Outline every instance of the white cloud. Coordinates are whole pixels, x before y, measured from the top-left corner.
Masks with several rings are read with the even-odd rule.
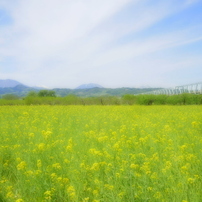
[[[185,0],[185,6],[191,6],[189,5],[194,4],[200,1],[201,0]]]
[[[193,43],[202,39],[201,32],[202,28],[186,27],[182,30],[172,30],[166,29],[153,33],[149,33],[149,28],[178,12],[182,12],[185,7],[196,3],[196,1],[186,0],[182,0],[178,2],[172,0],[168,2],[157,0],[152,3],[148,0],[95,0],[36,0],[32,1],[24,0],[1,0],[0,5],[9,11],[13,19],[13,24],[6,26],[0,28],[0,52],[1,56],[0,61],[9,56],[15,61],[18,69],[18,74],[12,73],[18,78],[30,82],[33,75],[38,75],[38,82],[45,81],[41,85],[62,85],[62,82],[66,82],[64,85],[68,86],[70,81],[73,85],[86,80],[93,80],[93,77],[102,80],[106,75],[101,71],[106,71],[111,76],[117,68],[117,84],[126,69],[130,72],[139,71],[139,76],[144,75],[144,72],[137,69],[141,66],[145,72],[147,68],[146,61],[142,62],[139,58],[146,57],[151,54],[173,48]],[[153,59],[154,73],[159,71],[155,61],[159,64],[167,62],[166,57],[161,61]],[[162,66],[167,70],[179,68],[179,65]],[[125,82],[127,83],[127,77],[130,77],[130,73],[125,73]],[[81,72],[87,72],[85,79],[82,77]],[[129,68],[121,66],[126,63]],[[129,62],[133,60],[132,64]]]
[[[119,10],[119,9],[130,1],[122,0],[117,1],[113,0],[109,1],[103,1],[99,0],[95,1],[74,1],[66,1],[62,0],[58,1],[54,0],[49,1],[45,0],[40,0],[30,1],[20,0],[18,6],[11,8],[10,7],[15,23],[13,30],[9,30],[14,34],[20,37],[14,42],[13,47],[14,51],[16,51],[17,57],[23,61],[27,62],[35,60],[39,60],[40,61],[60,52],[72,45],[77,45],[77,41],[81,38],[85,38],[90,31],[100,23]]]

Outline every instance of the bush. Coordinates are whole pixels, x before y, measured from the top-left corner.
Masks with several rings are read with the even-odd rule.
[[[20,99],[19,96],[18,96],[14,94],[4,94],[2,97],[2,99],[9,100],[19,100]]]
[[[138,95],[137,98],[137,102],[135,103],[142,105],[151,105],[155,102],[156,96],[156,95],[149,94],[147,95]]]
[[[131,105],[135,104],[136,100],[136,96],[135,95],[127,94],[123,96],[122,95],[122,100],[123,102],[121,103]]]
[[[136,103],[142,105],[149,105],[153,104],[160,105],[164,104],[173,105],[189,105],[202,104],[202,95],[200,94],[195,94],[183,93],[185,94],[173,95],[136,95],[137,101]]]

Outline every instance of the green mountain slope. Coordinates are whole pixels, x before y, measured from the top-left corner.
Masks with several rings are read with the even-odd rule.
[[[62,97],[72,94],[82,97],[87,97],[106,96],[121,96],[127,94],[137,94],[155,90],[158,88],[114,88],[116,89],[108,88],[100,88],[80,89],[66,89],[54,88],[56,89],[51,89],[55,91],[57,96]],[[0,94],[1,96],[5,94],[13,94],[17,95],[21,97],[25,97],[28,93],[28,92],[33,91],[37,92],[41,90],[39,89],[22,85],[16,85],[18,86],[7,88],[0,88]]]

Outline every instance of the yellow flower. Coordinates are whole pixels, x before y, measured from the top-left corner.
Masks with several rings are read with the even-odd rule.
[[[22,199],[18,199],[14,202],[24,202],[24,200]]]
[[[100,164],[98,163],[94,163],[91,168],[91,170],[96,170],[94,171],[99,170]]]
[[[57,169],[61,169],[61,165],[58,163],[56,163],[52,165],[52,167]]]
[[[14,196],[14,195],[12,191],[9,191],[6,196],[6,198],[13,198]]]
[[[75,192],[75,190],[73,186],[69,186],[67,190],[68,193]]]
[[[51,176],[52,180],[53,179],[57,177],[56,173],[52,173]]]
[[[38,149],[42,151],[45,150],[45,144],[44,143],[40,143],[39,145],[38,143]]]
[[[116,177],[119,178],[120,178],[120,173],[116,173]]]
[[[70,181],[69,180],[68,178],[63,178],[63,183],[66,184]]]
[[[94,196],[98,196],[99,193],[98,190],[93,190],[93,194]]]
[[[125,194],[125,192],[121,192],[118,194],[119,198],[121,198],[122,199]]]
[[[26,163],[25,161],[21,161],[17,166],[17,169],[20,170],[24,170],[25,169],[27,164]]]
[[[50,200],[52,196],[52,192],[50,191],[46,191],[45,193],[44,191],[45,199]]]
[[[69,163],[71,162],[67,159],[64,159],[64,162],[68,164]]]
[[[42,173],[42,171],[40,170],[36,170],[35,173],[35,175],[38,175]]]
[[[42,165],[41,160],[37,160],[37,164],[38,170]]]
[[[147,187],[147,188],[148,191],[152,191],[154,189],[151,187]]]
[[[50,131],[42,131],[42,132],[44,139],[47,139],[51,136],[52,132]]]
[[[34,133],[30,133],[29,136],[30,137],[34,137],[35,136]]]
[[[109,139],[108,136],[101,136],[103,137],[99,137],[98,140],[99,142],[103,142],[108,140]]]
[[[91,199],[89,197],[85,197],[87,198],[84,198],[82,202],[87,202]]]
[[[74,200],[76,196],[75,188],[74,187],[70,185],[67,189],[67,192],[70,198],[70,199]]]
[[[134,168],[134,169],[139,167],[139,165],[137,164],[132,164],[131,163],[130,168]]]
[[[194,121],[192,123],[192,127],[196,127],[200,124],[198,122]]]
[[[29,176],[33,175],[34,173],[34,172],[30,170],[25,173],[25,174]]]
[[[105,184],[104,187],[109,190],[111,190],[115,187],[114,186],[109,184]]]
[[[188,178],[188,183],[193,184],[195,180],[194,178]]]
[[[51,196],[51,191],[48,191],[44,192],[44,195],[49,196]]]

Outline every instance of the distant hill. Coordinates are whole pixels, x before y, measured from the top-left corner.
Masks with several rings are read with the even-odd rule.
[[[153,91],[161,88],[114,88],[116,89],[108,88],[101,88],[95,87],[97,88],[81,89],[63,89],[57,88],[53,89],[56,93],[57,96],[59,96],[63,97],[68,95],[73,94],[77,96],[84,97],[90,97],[107,96],[122,96],[126,94],[138,94],[150,91]]]
[[[47,89],[49,90],[53,90],[55,91],[57,96],[63,97],[72,94],[82,97],[88,97],[109,96],[122,96],[126,94],[138,94],[146,92],[161,89],[159,88],[114,88],[116,89],[108,88],[104,88],[100,85],[91,83],[92,84],[84,84],[80,86],[75,89],[62,88]],[[24,97],[31,91],[39,92],[41,89],[45,89],[46,88],[38,87],[32,87],[26,86],[19,82],[14,80],[6,79],[8,80],[0,80],[0,98],[2,95],[9,94],[13,94],[17,95],[21,97]]]
[[[88,84],[84,84],[77,87],[76,89],[85,89],[98,88],[104,88],[98,84],[90,83]]]
[[[23,84],[17,81],[9,79],[5,79],[7,80],[0,80],[0,88],[9,88],[16,87],[18,85],[23,85]]]
[[[27,92],[34,91],[38,92],[40,90],[38,89],[37,89],[23,85],[18,85],[14,87],[10,87],[0,88],[0,95],[9,94],[14,94],[19,96],[22,97],[26,96],[29,93]]]

